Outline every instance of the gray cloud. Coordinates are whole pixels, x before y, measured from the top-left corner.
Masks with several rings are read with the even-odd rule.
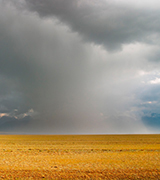
[[[27,128],[29,133],[30,129],[29,131],[30,127],[28,127],[29,121],[30,123],[31,117],[29,116],[27,116],[19,120],[20,119],[16,119],[15,117],[12,117],[4,116],[0,118],[0,131],[10,133],[18,133],[23,134],[26,130]],[[32,131],[31,133],[33,133]]]
[[[125,44],[139,42],[143,42],[154,43],[159,37],[160,27],[159,23],[160,17],[159,9],[146,8],[146,9],[141,8],[124,3],[118,2],[115,3],[109,0],[94,1],[90,2],[91,1],[75,0],[58,0],[60,1],[54,0],[55,1],[49,0],[44,1],[42,0],[27,0],[26,3],[30,11],[36,12],[42,17],[50,17],[55,16],[59,18],[62,22],[67,24],[74,31],[78,32],[82,36],[84,40],[87,40],[96,44],[102,45],[111,50],[120,49],[124,43]],[[145,1],[144,4],[145,7]]]
[[[14,84],[16,81],[16,89],[22,93],[22,97],[19,97],[22,103],[17,104],[17,107],[13,107],[12,111],[16,108],[19,113],[25,112],[32,108],[36,111],[40,112],[37,122],[31,124],[34,126],[51,127],[51,130],[59,128],[64,129],[72,129],[71,124],[74,128],[74,124],[78,127],[78,123],[74,123],[75,119],[81,124],[82,120],[85,124],[86,118],[91,118],[93,110],[90,107],[90,102],[86,101],[87,75],[89,75],[88,63],[84,61],[89,55],[85,47],[82,46],[79,39],[74,35],[67,32],[67,27],[62,25],[56,25],[56,22],[42,21],[34,15],[26,15],[22,13],[21,18],[14,7],[5,7],[1,12],[7,16],[2,16],[2,23],[4,30],[1,31],[2,37],[4,37],[1,42],[2,51],[1,54],[1,72],[6,82],[9,77]],[[84,119],[78,121],[80,114],[84,114]],[[4,20],[13,18],[12,23]],[[5,100],[10,102],[8,96]],[[16,106],[15,102],[11,102]],[[73,108],[76,111],[73,113]],[[13,96],[15,98],[14,93]]]
[[[1,131],[5,131],[31,133],[144,133],[151,132],[143,121],[141,121],[141,117],[145,115],[144,108],[147,112],[156,110],[160,105],[147,107],[140,105],[146,101],[146,97],[152,92],[151,88],[152,84],[146,85],[143,81],[150,81],[151,72],[155,70],[156,62],[152,60],[148,61],[153,55],[155,51],[158,53],[158,43],[155,37],[159,37],[159,26],[156,22],[159,18],[157,9],[151,14],[149,9],[140,9],[109,2],[86,1],[30,1],[0,1],[0,79],[0,111]],[[110,52],[109,50],[114,50],[119,48],[119,51]],[[143,73],[150,73],[147,78]],[[154,78],[159,77],[156,73]],[[155,98],[159,97],[158,92]],[[157,93],[157,89],[153,88]]]

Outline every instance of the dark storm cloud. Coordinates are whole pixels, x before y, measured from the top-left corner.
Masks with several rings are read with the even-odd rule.
[[[90,75],[89,63],[85,60],[90,56],[87,51],[88,48],[82,45],[76,35],[69,33],[66,26],[58,25],[53,21],[45,21],[38,18],[32,14],[27,14],[23,13],[19,16],[20,11],[17,11],[13,5],[9,6],[5,4],[1,10],[1,27],[0,31],[2,39],[1,40],[1,51],[0,55],[1,67],[1,74],[4,78],[4,82],[7,83],[7,79],[10,79],[11,83],[8,83],[7,89],[12,88],[18,94],[19,91],[21,95],[16,98],[15,93],[9,92],[5,99],[1,104],[10,110],[7,115],[10,116],[10,112],[17,108],[16,116],[18,116],[22,113],[24,113],[33,108],[37,115],[36,120],[30,121],[31,126],[35,128],[35,131],[50,132],[57,130],[57,133],[67,133],[69,130],[76,133],[75,128],[83,127],[83,123],[89,125],[91,123],[91,119],[98,117],[92,108],[91,102],[87,100],[88,96],[87,88],[88,78]],[[15,105],[11,108],[5,102],[9,102]],[[20,102],[16,104],[12,99],[17,98]],[[1,84],[1,89],[4,89],[3,84]],[[16,87],[12,87],[12,83]],[[3,91],[1,94],[4,97]],[[22,121],[16,121],[17,123]]]
[[[159,106],[148,106],[148,108],[138,105],[145,102],[148,95],[153,91],[149,88],[152,84],[142,86],[141,82],[145,79],[139,71],[145,74],[155,70],[156,62],[153,63],[147,59],[153,56],[155,51],[158,53],[159,24],[157,24],[159,11],[157,10],[153,11],[149,8],[143,9],[109,1],[75,1],[69,0],[47,1],[13,1],[0,1],[0,111],[0,130],[3,131],[34,133],[144,133],[148,132],[146,124],[141,122],[141,117],[146,115],[143,110],[150,111]],[[111,53],[107,50],[114,50],[121,47],[123,46],[122,50],[116,51]],[[149,91],[140,92],[139,89],[145,89],[146,86]],[[153,79],[159,76],[156,74]],[[103,48],[101,45],[108,48]]]
[[[21,93],[17,91],[17,83],[11,78],[7,78],[9,77],[3,76],[1,73],[0,80],[0,113],[6,113],[12,111],[12,110],[17,108],[21,103],[22,99],[22,95]]]
[[[26,3],[28,7],[31,11],[36,12],[42,17],[57,16],[60,20],[60,21],[69,25],[72,30],[78,32],[82,36],[84,40],[87,40],[96,44],[103,45],[110,50],[118,49],[124,44],[132,43],[137,42],[145,42],[152,43],[159,37],[160,27],[159,20],[160,22],[160,13],[159,9],[146,8],[141,8],[127,4],[119,3],[114,1],[106,0],[97,1],[97,0],[92,1],[74,0],[45,0],[47,1],[39,0],[27,0]],[[145,1],[143,6],[145,7]]]
[[[17,118],[13,117],[4,116],[0,118],[0,131],[3,132],[18,133],[19,133],[23,134],[25,131],[27,127],[29,129],[28,125],[31,120],[31,117],[29,116],[24,117],[20,119],[15,119]]]

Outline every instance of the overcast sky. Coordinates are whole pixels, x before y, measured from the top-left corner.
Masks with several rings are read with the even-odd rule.
[[[160,0],[143,0],[139,1],[131,0],[21,0],[0,0],[0,133],[21,133],[62,134],[69,134],[90,133],[94,134],[127,133],[160,133]]]

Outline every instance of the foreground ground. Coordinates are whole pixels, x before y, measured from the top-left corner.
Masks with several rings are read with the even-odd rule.
[[[68,136],[62,135],[0,135],[0,179],[160,179],[160,135],[66,135]]]

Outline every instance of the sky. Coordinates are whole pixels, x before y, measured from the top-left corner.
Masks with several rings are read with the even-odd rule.
[[[139,1],[129,0],[40,0],[0,0],[0,133],[29,134],[139,134],[160,133],[160,22],[160,0],[143,0]]]

